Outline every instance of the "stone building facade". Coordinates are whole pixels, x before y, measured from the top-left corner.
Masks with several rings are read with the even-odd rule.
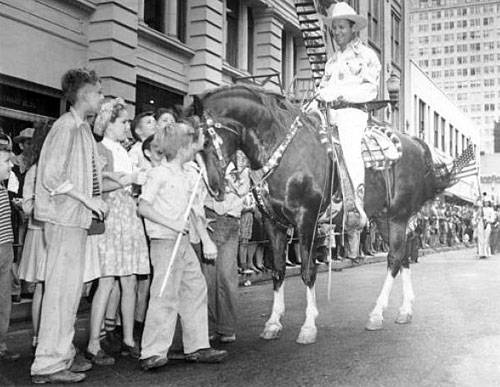
[[[221,85],[252,80],[285,93],[296,94],[298,81],[311,79],[309,65],[298,24],[293,0],[4,0],[0,0],[0,124],[9,134],[15,134],[35,121],[58,117],[67,107],[59,89],[61,76],[69,68],[86,66],[96,69],[103,81],[104,93],[108,96],[120,96],[130,104],[131,113],[177,104],[182,105],[189,103],[191,96]],[[383,66],[380,99],[388,98],[385,81],[394,72],[402,79],[401,103],[394,117],[389,110],[380,113],[375,119],[385,123],[395,121],[395,126],[404,129],[403,121],[405,85],[404,69],[407,64],[405,33],[407,14],[403,1],[365,1],[351,0],[351,4],[369,19],[369,28],[360,34],[379,54]]]

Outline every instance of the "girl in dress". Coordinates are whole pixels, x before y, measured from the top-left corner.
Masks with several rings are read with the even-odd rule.
[[[137,214],[137,207],[131,193],[131,184],[142,185],[145,181],[145,174],[141,172],[133,172],[130,158],[120,143],[126,138],[126,127],[128,116],[123,99],[118,98],[104,103],[96,120],[94,130],[96,134],[104,136],[102,142],[97,145],[103,170],[103,197],[109,207],[109,214],[105,221],[105,231],[98,239],[98,250],[101,276],[92,304],[90,334],[86,357],[97,364],[110,366],[115,360],[101,349],[99,339],[107,304],[117,277],[121,286],[121,307],[123,334],[121,353],[125,356],[140,357],[140,348],[133,338],[134,311],[135,305],[136,275],[149,274],[150,270],[149,258],[143,224]]]
[[[36,128],[32,141],[32,147],[28,159],[28,165],[31,165],[26,173],[24,182],[22,208],[24,213],[29,218],[28,229],[24,243],[22,256],[19,269],[19,275],[20,279],[30,283],[36,283],[32,303],[32,322],[34,334],[32,344],[34,350],[37,345],[41,306],[43,295],[43,284],[45,276],[46,248],[44,237],[44,226],[43,222],[35,220],[33,214],[35,195],[35,183],[37,171],[37,162],[45,139],[52,125],[47,122]]]

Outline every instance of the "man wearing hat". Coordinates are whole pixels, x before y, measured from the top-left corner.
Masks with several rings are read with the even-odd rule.
[[[30,166],[28,165],[29,161],[29,154],[31,147],[31,143],[35,129],[33,128],[24,128],[18,136],[14,137],[14,142],[17,143],[21,151],[21,153],[13,158],[13,162],[14,166],[13,171],[16,175],[19,181],[19,187],[18,196],[22,198],[22,188],[24,184],[24,177],[26,173]]]
[[[323,20],[324,24],[330,27],[334,37],[335,52],[326,64],[325,73],[319,87],[319,99],[327,103],[329,123],[338,127],[340,145],[343,151],[346,166],[355,191],[355,210],[360,214],[355,223],[347,226],[360,230],[366,225],[367,218],[363,208],[364,196],[364,180],[365,170],[361,152],[361,144],[363,132],[367,126],[368,116],[365,103],[373,100],[377,97],[381,65],[376,53],[361,42],[357,33],[367,26],[367,19],[357,14],[347,3],[339,2],[331,6]]]

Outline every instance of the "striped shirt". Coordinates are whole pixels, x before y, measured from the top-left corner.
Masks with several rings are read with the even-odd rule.
[[[0,186],[0,244],[8,243],[12,243],[14,240],[12,228],[11,217],[11,212],[10,201],[7,190],[2,186]]]

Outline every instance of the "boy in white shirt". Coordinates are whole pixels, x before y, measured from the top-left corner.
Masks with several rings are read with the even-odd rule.
[[[179,124],[174,123],[158,132],[155,139],[166,159],[160,166],[155,167],[150,171],[139,200],[139,212],[145,219],[147,232],[151,240],[151,260],[154,270],[149,307],[147,312],[142,343],[141,367],[146,370],[163,366],[167,363],[167,354],[173,338],[178,314],[181,320],[185,357],[186,361],[214,363],[223,361],[227,356],[227,351],[216,350],[210,347],[208,331],[207,291],[206,282],[201,270],[199,261],[192,247],[186,230],[196,230],[203,244],[205,258],[214,260],[217,256],[217,248],[209,236],[204,224],[195,217],[190,216],[189,222],[195,222],[192,226],[183,219],[192,192],[195,188],[196,172],[188,164],[204,139],[202,134],[195,131],[193,127],[183,123]],[[175,259],[164,293],[160,296],[160,290],[171,259]],[[171,257],[178,233],[183,233],[179,249],[175,258]]]

